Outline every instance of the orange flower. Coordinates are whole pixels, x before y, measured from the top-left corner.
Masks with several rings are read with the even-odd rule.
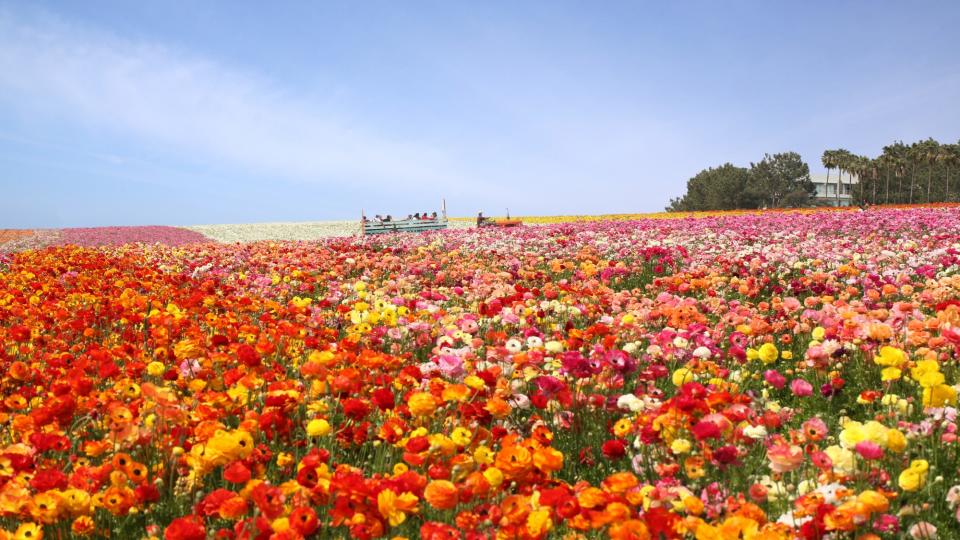
[[[246,515],[248,509],[248,505],[245,499],[239,496],[234,496],[223,501],[218,508],[218,514],[222,519],[229,520],[236,520]]]
[[[512,407],[504,400],[498,397],[494,397],[489,399],[484,407],[484,409],[496,418],[503,418],[510,414]]]
[[[556,472],[562,470],[564,459],[563,453],[551,447],[538,448],[534,453],[533,458],[534,467],[544,472]]]
[[[496,454],[495,461],[495,466],[501,470],[508,477],[513,478],[517,478],[521,477],[529,471],[533,463],[532,455],[528,449],[519,445],[510,445],[503,448]]]
[[[609,535],[612,540],[650,540],[650,535],[646,526],[642,521],[634,519],[630,519],[612,525],[609,530]]]
[[[630,472],[620,472],[609,475],[602,483],[602,486],[605,491],[615,494],[621,494],[638,485],[639,482],[634,474]]]
[[[412,414],[420,417],[424,417],[432,415],[436,409],[438,404],[436,398],[431,394],[427,392],[416,392],[411,394],[408,400],[408,406]]]
[[[133,491],[128,488],[110,487],[102,494],[102,506],[111,513],[117,516],[121,516],[127,514],[134,501],[134,496]]]
[[[424,493],[425,500],[433,507],[441,510],[452,509],[458,504],[458,491],[455,485],[451,482],[447,480],[432,480],[426,487]],[[483,478],[482,473],[479,477]]]

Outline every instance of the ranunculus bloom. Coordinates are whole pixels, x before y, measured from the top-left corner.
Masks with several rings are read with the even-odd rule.
[[[810,396],[813,392],[813,387],[810,383],[803,379],[794,379],[790,385],[791,390],[795,396],[801,397]]]
[[[876,460],[882,458],[884,453],[882,447],[872,441],[865,440],[856,444],[854,448],[864,459],[871,460]]]
[[[206,530],[201,520],[195,516],[175,518],[166,528],[164,532],[164,536],[165,540],[206,540]]]
[[[440,510],[445,510],[454,508],[458,502],[458,491],[455,485],[451,482],[447,480],[434,480],[426,485],[424,492],[424,499],[433,507]]]
[[[770,467],[773,472],[783,473],[798,469],[804,460],[804,456],[803,449],[799,446],[784,444],[777,444],[768,449],[767,456],[770,461]]]
[[[424,417],[432,415],[438,405],[437,400],[433,395],[427,392],[417,392],[408,397],[408,407],[413,415]]]

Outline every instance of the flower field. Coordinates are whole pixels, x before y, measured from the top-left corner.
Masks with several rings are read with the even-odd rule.
[[[585,538],[710,540],[960,538],[960,451],[956,412],[960,334],[960,206],[794,213],[776,212],[589,221],[495,230],[469,228],[414,235],[229,243],[208,241],[215,233],[183,229],[4,233],[0,270],[0,539],[99,537],[181,540],[335,538]]]

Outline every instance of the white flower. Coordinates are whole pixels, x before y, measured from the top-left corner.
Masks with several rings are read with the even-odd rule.
[[[700,346],[693,351],[693,356],[700,359],[705,359],[709,358],[712,354],[709,348],[704,346]]]
[[[564,344],[559,341],[548,341],[545,345],[546,350],[551,353],[558,353],[564,351]]]
[[[505,347],[507,351],[513,354],[519,353],[523,347],[522,343],[516,339],[511,339],[506,342]]]
[[[761,440],[767,436],[767,432],[766,428],[762,425],[758,425],[756,426],[749,426],[743,429],[743,433],[746,437],[757,440]]]
[[[531,404],[530,399],[524,394],[514,394],[509,401],[511,405],[515,408],[526,409],[530,408]]]
[[[618,398],[617,403],[618,408],[625,410],[629,410],[632,412],[638,412],[644,410],[644,402],[633,394],[624,394]]]

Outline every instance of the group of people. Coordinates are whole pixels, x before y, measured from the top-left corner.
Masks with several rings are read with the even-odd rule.
[[[437,212],[433,212],[429,214],[427,212],[419,213],[409,214],[404,220],[394,220],[391,215],[382,216],[378,214],[374,217],[373,221],[379,223],[387,223],[397,221],[410,221],[433,220],[438,220]],[[372,221],[364,215],[363,220],[366,222]]]

